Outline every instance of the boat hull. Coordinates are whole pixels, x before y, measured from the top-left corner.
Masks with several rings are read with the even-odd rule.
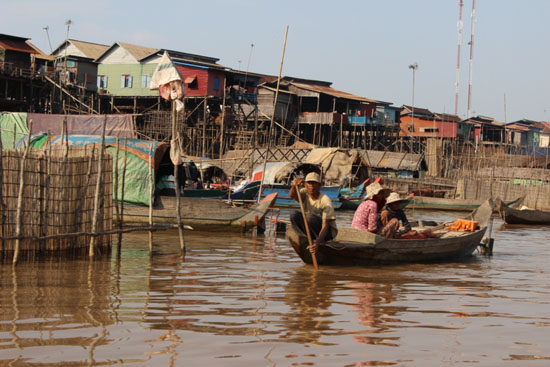
[[[528,209],[520,210],[509,206],[504,203],[499,199],[497,199],[497,209],[501,217],[505,223],[510,224],[532,224],[539,225],[550,224],[550,211],[533,210]]]
[[[318,247],[316,255],[317,262],[322,265],[368,265],[402,263],[416,263],[450,261],[454,261],[471,256],[480,244],[485,233],[494,208],[493,202],[489,200],[465,218],[478,221],[479,229],[473,232],[464,232],[446,231],[438,238],[414,239],[388,239],[369,232],[350,228],[341,228],[336,239]],[[308,242],[306,236],[293,226],[289,226],[287,233],[288,238],[291,245],[301,259],[306,263],[311,264],[312,260],[311,254],[307,248]],[[445,226],[432,227],[433,230],[441,230]]]
[[[267,213],[273,206],[277,195],[275,194],[265,198],[262,202],[246,207],[234,207],[221,200],[207,200],[196,198],[181,198],[180,207],[180,212],[183,224],[191,227],[197,231],[219,231],[242,232],[247,231],[253,228],[265,229],[264,219]],[[178,224],[176,213],[175,198],[163,198],[153,210],[153,224],[176,225]],[[142,206],[128,206],[124,208],[124,216],[123,220],[125,225],[145,225],[149,223],[149,208]]]

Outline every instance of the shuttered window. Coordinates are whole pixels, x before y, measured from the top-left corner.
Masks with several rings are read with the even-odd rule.
[[[108,77],[104,75],[98,75],[97,78],[97,87],[102,89],[106,89],[108,85]]]
[[[133,77],[130,75],[122,75],[121,78],[121,83],[120,87],[123,88],[132,88]]]

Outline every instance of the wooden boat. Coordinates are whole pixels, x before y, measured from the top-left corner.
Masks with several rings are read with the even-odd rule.
[[[228,190],[219,188],[205,189],[197,189],[187,188],[183,190],[182,197],[192,198],[213,199],[219,199],[224,200],[228,199]],[[259,191],[260,182],[253,182],[232,192],[231,192],[229,197],[231,200],[252,201]],[[171,189],[164,189],[160,191],[161,195],[171,196],[175,196],[174,189],[170,188]]]
[[[446,230],[444,225],[416,228],[417,230],[430,229],[441,237],[436,238],[416,239],[388,239],[369,232],[350,228],[340,228],[336,239],[318,247],[316,255],[318,263],[328,265],[367,265],[392,263],[415,262],[451,261],[470,256],[479,245],[485,233],[494,208],[493,200],[488,200],[464,219],[474,220],[478,222],[478,228],[472,232],[462,232]],[[311,254],[307,248],[307,238],[301,231],[290,225],[287,232],[290,243],[296,252],[305,263],[312,264]]]
[[[198,198],[190,198],[182,197],[180,203],[181,217],[184,225],[189,226],[198,231],[228,231],[237,232],[246,231],[257,226],[260,230],[265,228],[264,219],[269,209],[273,207],[277,197],[275,193],[264,198],[260,203],[239,207],[232,206],[221,200],[206,200]],[[153,211],[153,224],[177,224],[175,197],[161,197]],[[149,207],[143,206],[124,206],[124,225],[149,224]]]
[[[271,184],[267,185],[264,185],[262,189],[262,199],[267,196],[273,193],[278,193],[277,200],[275,206],[279,208],[298,208],[300,207],[299,203],[290,197],[290,186],[286,185],[276,184]],[[342,204],[339,197],[339,192],[340,188],[333,186],[321,186],[320,192],[327,195],[331,200],[334,209],[338,209]]]
[[[546,211],[530,209],[524,209],[522,210],[505,203],[498,197],[495,201],[498,213],[506,224],[550,224],[550,211]]]
[[[458,211],[471,211],[483,204],[484,200],[457,199],[443,198],[431,197],[417,196],[413,196],[412,200],[407,206],[408,209],[420,209],[435,210]],[[510,205],[514,203],[519,199],[507,203]]]

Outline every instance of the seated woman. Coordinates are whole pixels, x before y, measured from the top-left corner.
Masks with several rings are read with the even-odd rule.
[[[351,227],[353,228],[367,231],[387,237],[388,234],[393,235],[398,228],[399,224],[396,220],[383,227],[379,219],[378,215],[384,206],[386,199],[390,192],[390,190],[383,187],[378,183],[373,183],[367,187],[367,193],[363,202],[359,206],[355,212]]]
[[[392,192],[388,197],[386,201],[386,205],[382,211],[380,217],[381,223],[384,228],[387,228],[386,238],[398,238],[402,235],[411,231],[411,227],[401,205],[408,200],[406,199],[401,199],[398,193]],[[404,228],[402,231],[398,231],[399,227],[399,220]]]

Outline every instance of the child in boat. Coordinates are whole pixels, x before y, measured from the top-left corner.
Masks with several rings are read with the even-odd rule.
[[[387,238],[398,238],[402,235],[407,233],[411,231],[411,226],[402,207],[407,200],[400,197],[398,193],[393,192],[387,197],[386,204],[380,215],[380,220],[383,227],[388,227]],[[403,226],[403,230],[399,231],[399,220]],[[391,221],[397,221],[397,229],[395,223],[389,225]]]
[[[354,228],[371,232],[389,238],[393,236],[399,227],[398,219],[390,220],[384,227],[379,218],[379,214],[384,206],[387,198],[391,191],[376,182],[367,187],[367,193],[363,202],[359,206],[355,212],[351,227]]]

